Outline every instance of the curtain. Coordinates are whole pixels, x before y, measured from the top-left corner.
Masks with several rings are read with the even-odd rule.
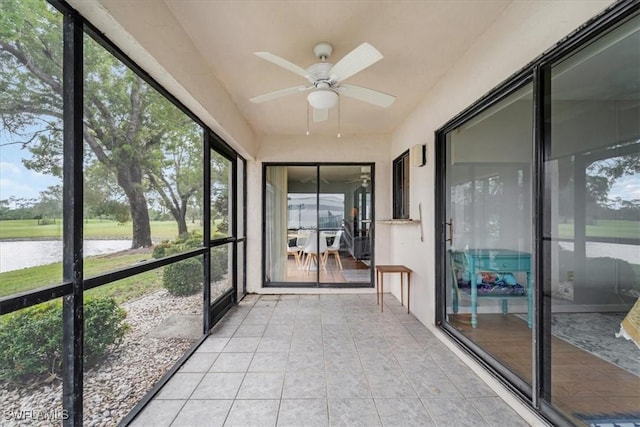
[[[267,167],[266,176],[266,228],[265,232],[266,246],[266,276],[267,281],[278,282],[282,282],[286,281],[286,274],[287,250],[288,241],[287,236],[287,197],[288,192],[287,183],[287,168],[279,166]]]

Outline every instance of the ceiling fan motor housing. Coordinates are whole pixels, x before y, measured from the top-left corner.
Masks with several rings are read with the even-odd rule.
[[[321,62],[312,65],[306,69],[311,76],[314,80],[313,82],[317,87],[319,82],[326,81],[328,84],[330,77],[329,72],[333,66],[333,64],[325,62]]]
[[[338,100],[338,95],[334,89],[332,88],[333,84],[328,73],[334,65],[326,62],[321,62],[312,65],[306,69],[309,74],[311,82],[317,89],[310,93],[307,97],[309,104],[313,107],[319,109],[329,109],[336,105]],[[318,51],[323,44],[322,43],[317,45],[314,51]],[[325,43],[324,45],[329,45]]]
[[[333,46],[329,43],[325,42],[321,42],[321,43],[316,44],[313,49],[315,55],[322,61],[326,60],[332,53],[333,49]]]

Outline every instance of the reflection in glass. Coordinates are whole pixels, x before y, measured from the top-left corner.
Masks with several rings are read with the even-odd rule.
[[[531,383],[532,368],[531,357],[533,306],[533,271],[531,228],[532,98],[529,84],[448,134],[447,139],[446,195],[447,199],[448,245],[446,254],[447,276],[447,320],[470,339],[527,382]]]
[[[551,154],[546,162],[546,211],[550,216],[545,229],[545,249],[549,295],[545,305],[553,308],[549,314],[552,369],[546,383],[545,398],[575,422],[583,423],[585,414],[602,413],[610,414],[637,411],[640,398],[640,367],[635,344],[615,335],[640,296],[640,142],[640,19],[637,17],[551,68]],[[590,390],[576,394],[575,390]],[[610,387],[615,383],[615,393]]]
[[[266,178],[265,185],[265,248],[265,283],[300,282],[317,282],[317,268],[309,262],[309,269],[304,268],[306,257],[304,250],[313,242],[317,243],[317,169],[313,166],[267,166],[265,173]],[[312,234],[316,236],[314,240]]]
[[[362,285],[371,283],[371,270],[370,272],[372,207],[371,167],[355,165],[322,166],[266,166],[265,210],[266,214],[265,242],[266,246],[265,283],[279,283],[315,285],[319,283],[350,283]]]
[[[319,200],[321,205],[319,223],[321,234],[326,241],[327,247],[324,257],[325,269],[321,270],[319,279],[321,283],[332,283],[371,284],[371,259],[372,235],[371,231],[372,219],[372,206],[371,202],[372,188],[372,172],[370,166],[351,165],[329,166],[321,165],[320,170]],[[323,205],[327,207],[326,217],[322,219]]]

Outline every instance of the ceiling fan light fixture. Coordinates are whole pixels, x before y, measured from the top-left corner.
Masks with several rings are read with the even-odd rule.
[[[338,94],[332,90],[328,89],[322,89],[311,92],[307,97],[307,100],[312,107],[318,109],[329,109],[333,107],[337,104],[338,98]]]

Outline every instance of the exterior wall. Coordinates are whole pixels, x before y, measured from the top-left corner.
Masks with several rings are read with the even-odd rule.
[[[260,140],[256,160],[248,162],[247,169],[248,190],[247,205],[247,229],[248,247],[247,259],[252,261],[247,264],[247,292],[267,292],[261,288],[262,280],[262,180],[262,166],[264,162],[375,162],[375,211],[376,219],[389,218],[391,214],[391,160],[389,154],[389,135],[378,135],[351,137],[345,136],[339,139],[335,137],[285,135],[279,136],[269,135]],[[376,224],[375,260],[379,263],[389,258],[389,227]],[[308,289],[295,288],[295,292],[318,292],[316,288]],[[286,288],[277,288],[277,292],[287,292]],[[337,290],[321,290],[325,292],[345,291],[340,289]]]
[[[607,7],[612,1],[539,1],[535,2],[513,2],[488,31],[483,34],[442,80],[426,94],[424,100],[393,134],[391,140],[391,158],[395,157],[414,144],[427,144],[427,165],[423,167],[412,167],[410,175],[410,210],[412,218],[418,218],[418,205],[422,203],[424,242],[421,242],[415,225],[391,225],[389,259],[378,258],[377,262],[404,264],[415,271],[412,277],[412,312],[423,324],[435,328],[435,239],[434,184],[434,132],[452,118],[507,78]],[[399,297],[399,285],[395,284],[394,292]]]
[[[425,237],[422,243],[413,225],[391,225],[389,259],[378,258],[378,262],[403,264],[414,270],[412,278],[412,313],[424,324],[431,329],[489,385],[522,416],[534,426],[545,425],[528,406],[524,405],[503,387],[483,368],[443,335],[435,326],[435,233],[441,231],[435,226],[434,195],[435,180],[434,153],[434,132],[445,123],[528,63],[610,5],[611,1],[540,1],[536,2],[513,2],[489,30],[485,32],[440,82],[425,94],[424,100],[394,133],[391,138],[391,157],[394,158],[411,146],[417,144],[427,144],[427,166],[411,169],[411,178],[410,210],[412,219],[418,216],[418,205],[422,204],[422,225]],[[396,281],[395,288],[390,288],[398,298],[399,286]]]

